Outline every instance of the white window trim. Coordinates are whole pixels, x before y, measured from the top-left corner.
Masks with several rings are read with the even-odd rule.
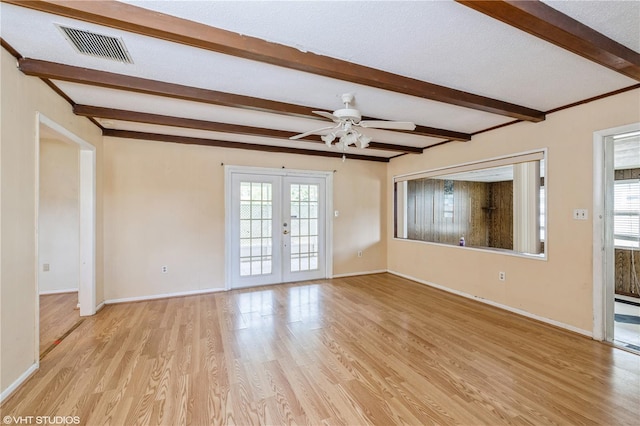
[[[393,176],[391,180],[391,189],[395,188],[394,184],[410,180],[446,174],[450,174],[506,165],[527,161],[544,160],[545,198],[544,207],[545,213],[544,224],[540,223],[545,229],[544,252],[540,254],[534,254],[522,253],[510,250],[506,250],[486,248],[479,248],[466,246],[462,247],[455,245],[402,238],[394,236],[393,241],[401,241],[405,243],[414,243],[445,247],[456,249],[477,251],[504,256],[511,256],[529,259],[547,261],[549,249],[548,236],[548,202],[549,198],[548,185],[548,180],[549,176],[548,169],[548,148],[543,148],[495,157],[490,158],[483,160],[473,161],[421,171],[414,172],[403,174]]]

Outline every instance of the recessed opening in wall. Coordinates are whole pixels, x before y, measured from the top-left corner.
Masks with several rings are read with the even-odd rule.
[[[416,173],[394,177],[395,204],[394,237],[403,239],[517,253],[539,257],[544,256],[546,235],[545,197],[545,152],[540,151]]]

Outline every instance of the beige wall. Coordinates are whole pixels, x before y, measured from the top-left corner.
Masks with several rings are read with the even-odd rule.
[[[79,151],[78,145],[54,139],[40,138],[40,150],[39,222],[38,231],[39,269],[38,276],[39,292],[44,293],[65,290],[78,290],[80,265],[79,258]],[[49,265],[48,272],[43,269],[44,263]]]
[[[225,224],[224,169],[220,164],[280,168],[318,170],[334,170],[334,209],[340,211],[340,216],[334,219],[333,250],[334,275],[386,269],[385,200],[386,164],[378,163],[304,156],[112,138],[105,138],[105,298],[110,300],[202,290],[224,288]],[[169,273],[161,274],[161,265],[168,265]],[[362,258],[357,257],[358,250],[365,252]]]
[[[0,256],[0,274],[1,278],[0,301],[0,386],[2,393],[10,386],[36,362],[36,268],[36,153],[36,116],[38,111],[78,136],[97,147],[98,169],[97,191],[98,195],[97,222],[97,301],[103,300],[102,267],[102,248],[101,157],[102,136],[98,128],[87,120],[73,115],[70,105],[38,79],[25,76],[17,70],[15,58],[0,48],[0,84],[2,91],[0,111],[1,193],[2,194],[0,231],[2,248]]]
[[[548,234],[545,246],[548,254],[548,260],[544,261],[455,247],[448,247],[393,239],[393,190],[390,184],[387,192],[388,260],[389,269],[412,277],[482,298],[570,326],[588,333],[592,332],[592,221],[573,221],[572,213],[573,208],[586,208],[592,211],[593,189],[593,131],[640,122],[640,90],[635,90],[548,115],[546,121],[539,123],[521,123],[475,136],[469,143],[451,143],[429,150],[423,155],[405,156],[392,160],[388,168],[388,181],[395,175],[441,167],[542,148],[548,148],[547,201]],[[506,272],[506,281],[501,283],[498,279],[498,271]]]

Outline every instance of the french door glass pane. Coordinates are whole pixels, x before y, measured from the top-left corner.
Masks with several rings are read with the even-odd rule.
[[[272,249],[271,244],[272,226],[272,208],[273,204],[271,183],[255,182],[240,182],[240,276],[252,276],[268,274],[272,273]]]
[[[291,184],[290,190],[291,242],[291,256],[290,263],[292,272],[318,270],[318,219],[319,185],[315,184]]]
[[[299,210],[301,219],[302,218],[308,218],[309,216],[309,207],[307,202],[300,202]]]

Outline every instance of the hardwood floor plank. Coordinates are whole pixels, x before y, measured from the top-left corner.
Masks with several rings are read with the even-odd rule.
[[[303,369],[289,365],[288,367],[283,366],[282,371],[286,378],[290,384],[295,396],[299,399],[302,406],[309,419],[314,419],[316,423],[329,418],[331,414],[325,405],[323,400],[316,390],[314,385],[310,382],[304,374]]]
[[[82,424],[131,425],[306,424],[310,425],[427,424],[452,425],[590,425],[637,425],[640,417],[640,356],[486,305],[452,295],[388,274],[374,275],[296,283],[145,302],[110,305],[83,322],[43,359],[40,369],[1,406],[3,415],[79,415]]]
[[[39,331],[40,335],[40,352],[41,356],[51,345],[80,320],[79,311],[77,307],[78,301],[78,292],[43,295],[39,295],[40,315]]]
[[[262,366],[266,372],[268,383],[274,394],[275,401],[277,402],[278,411],[282,419],[286,419],[286,423],[293,423],[295,418],[305,413],[290,383],[286,378],[283,372],[283,366],[276,360],[263,363]]]

